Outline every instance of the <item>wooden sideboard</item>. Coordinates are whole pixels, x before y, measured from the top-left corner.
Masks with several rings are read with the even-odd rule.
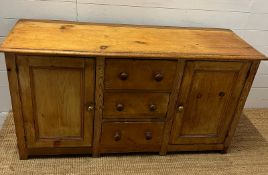
[[[190,28],[122,25],[83,23],[60,21],[38,20],[19,20],[9,35],[1,45],[0,50],[5,53],[19,153],[21,159],[26,159],[30,156],[41,155],[74,154],[91,154],[96,157],[103,153],[142,152],[157,152],[161,155],[176,151],[198,151],[215,150],[226,152],[233,136],[260,61],[267,58],[257,51],[231,31],[226,29]]]

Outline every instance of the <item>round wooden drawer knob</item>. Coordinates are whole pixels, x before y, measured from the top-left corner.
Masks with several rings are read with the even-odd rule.
[[[120,141],[121,139],[121,134],[118,130],[116,133],[115,131],[114,138],[115,141]]]
[[[119,78],[122,80],[127,80],[128,78],[128,73],[124,72],[122,72],[119,74]]]
[[[151,140],[152,138],[152,132],[148,131],[149,132],[145,132],[145,139],[147,140]]]
[[[149,110],[152,111],[156,111],[157,107],[155,104],[150,104],[149,106]]]
[[[123,111],[124,109],[124,105],[120,103],[116,105],[116,110],[119,111]]]
[[[219,96],[222,97],[226,96],[225,95],[225,93],[223,92],[219,92]]]
[[[162,81],[164,77],[163,74],[162,74],[158,72],[159,73],[155,73],[154,75],[154,79],[157,81]]]

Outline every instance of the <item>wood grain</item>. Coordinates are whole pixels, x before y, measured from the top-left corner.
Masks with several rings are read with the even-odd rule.
[[[232,32],[228,30],[185,29],[171,28],[156,28],[140,26],[114,25],[104,25],[68,22],[59,21],[59,22],[24,20],[20,20],[16,25],[11,34],[9,35],[1,46],[0,50],[6,52],[42,53],[54,53],[80,55],[109,56],[131,56],[173,58],[173,59],[184,58],[197,58],[218,59],[222,58],[229,59],[266,59],[266,57],[257,51]]]
[[[234,114],[235,107],[244,83],[250,64],[247,62],[243,63],[239,62],[195,62],[187,63],[177,103],[177,108],[184,107],[183,111],[177,111],[172,130],[170,144],[202,144],[223,143],[226,133],[229,128],[229,124]]]
[[[169,93],[160,93],[138,92],[111,92],[107,93],[107,91],[104,95],[104,110],[103,112],[104,118],[165,118],[166,116],[167,108],[169,101]],[[124,107],[122,110],[117,109],[117,105],[121,105],[120,104]],[[151,109],[151,105],[155,108],[156,109]]]
[[[176,61],[164,60],[156,60],[152,61],[135,59],[107,59],[105,66],[105,89],[133,89],[138,90],[136,89],[147,90],[158,90],[169,91],[171,90],[175,74],[176,66]],[[127,75],[126,79],[119,78],[122,73],[124,73]],[[157,79],[158,75],[162,76],[162,79]]]
[[[103,122],[102,126],[101,147],[106,147],[119,148],[123,150],[131,152],[136,147],[143,147],[149,149],[154,147],[158,147],[160,149],[161,142],[162,138],[163,126],[163,122]],[[149,135],[148,139],[146,136],[147,132]],[[144,149],[140,149],[141,153]],[[115,151],[117,150],[119,149],[115,149]]]
[[[87,23],[39,20],[20,20],[0,48],[0,50],[6,52],[7,68],[9,79],[20,158],[25,159],[30,155],[36,155],[83,154],[92,153],[93,157],[97,157],[102,153],[141,152],[158,152],[163,155],[170,151],[192,151],[219,150],[226,151],[229,146],[247,96],[260,61],[266,58],[245,42],[231,31],[223,29],[162,27]]]
[[[20,159],[27,159],[28,157],[28,152],[25,137],[26,139],[24,124],[23,126],[24,121],[22,113],[22,107],[20,95],[18,78],[17,71],[16,58],[15,54],[10,53],[6,53],[5,55],[6,59],[6,64],[8,75],[9,85],[11,98],[12,100],[12,107],[16,132],[17,139],[17,143],[19,152]]]
[[[94,157],[98,157],[100,154],[100,146],[101,128],[102,127],[101,125],[102,121],[103,113],[104,89],[104,73],[105,59],[104,57],[100,57],[96,59],[96,79],[95,98],[95,109],[94,128],[94,132],[93,145],[92,156]]]
[[[82,111],[81,106],[81,100],[80,100],[82,92],[81,93],[82,88],[81,79],[83,79],[81,69],[77,69],[69,70],[71,69],[61,70],[58,68],[49,69],[47,68],[32,68],[32,73],[33,88],[32,90],[34,94],[34,105],[36,109],[36,128],[38,132],[38,138],[41,139],[57,138],[58,137],[62,138],[67,137],[80,138],[82,128],[81,123],[84,123],[81,117],[72,117],[75,116],[81,116]],[[46,86],[46,89],[42,88]],[[61,105],[62,102],[65,105]],[[50,98],[53,97],[53,100]],[[53,86],[49,85],[53,84]]]
[[[251,65],[250,70],[246,79],[243,89],[242,89],[240,97],[236,107],[234,117],[231,123],[230,128],[227,134],[224,142],[224,146],[223,153],[225,153],[227,152],[230,145],[235,132],[237,126],[241,115],[242,115],[242,111],[244,107],[246,100],[252,85],[253,81],[258,69],[260,62],[261,61],[253,61]]]
[[[173,85],[172,91],[170,96],[170,100],[169,102],[167,115],[164,129],[162,142],[161,149],[159,154],[161,155],[165,155],[167,153],[168,149],[168,145],[170,137],[170,134],[172,126],[173,121],[176,115],[176,106],[177,98],[179,91],[183,75],[185,66],[185,61],[178,61],[177,64],[176,72]]]
[[[85,58],[75,59],[70,58],[44,57],[18,56],[17,61],[19,72],[19,82],[21,89],[21,96],[23,113],[27,139],[27,144],[29,148],[44,147],[67,147],[90,146],[92,145],[93,128],[93,111],[87,111],[87,104],[94,102],[94,60],[87,60],[87,64],[85,65]]]

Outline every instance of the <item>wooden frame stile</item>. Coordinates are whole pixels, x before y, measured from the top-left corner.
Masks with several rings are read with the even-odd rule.
[[[28,158],[28,154],[25,137],[26,139],[23,123],[24,123],[21,108],[22,110],[20,95],[18,78],[17,71],[18,70],[16,64],[16,55],[13,53],[5,53],[5,58],[7,70],[9,85],[10,92],[12,104],[13,115],[16,131],[17,139],[19,154],[21,160],[24,160]]]
[[[225,139],[224,146],[222,153],[227,153],[229,147],[231,143],[233,137],[241,115],[242,115],[242,111],[243,111],[246,100],[252,85],[260,63],[260,61],[252,61],[252,63],[246,79],[245,82],[244,86],[239,99],[238,104],[236,108],[233,120],[231,124],[230,129],[227,134]]]
[[[92,156],[95,157],[99,157],[100,155],[100,146],[101,128],[102,123],[103,107],[103,101],[104,95],[103,97],[104,87],[104,74],[105,58],[103,57],[97,57],[96,60],[96,70],[95,94],[95,108],[94,127],[94,131],[93,143]]]
[[[170,97],[170,101],[168,105],[168,108],[166,120],[163,133],[162,143],[161,148],[159,154],[162,155],[166,155],[166,154],[168,150],[168,145],[170,137],[170,134],[172,126],[174,115],[175,115],[177,98],[182,80],[183,74],[184,73],[185,61],[183,60],[179,60],[177,63],[176,76],[174,80],[172,91]]]

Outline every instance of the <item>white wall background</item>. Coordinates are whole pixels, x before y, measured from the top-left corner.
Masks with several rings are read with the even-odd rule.
[[[226,28],[230,28],[260,51],[268,56],[268,0],[0,0],[0,42],[2,41],[14,24],[19,18],[48,19],[54,19],[78,21],[83,21],[113,23],[145,24],[154,25],[181,26],[209,27]],[[268,107],[268,62],[262,62],[247,101],[246,107],[255,107],[259,108]],[[8,85],[3,53],[0,56],[0,111],[7,111],[11,109]]]

